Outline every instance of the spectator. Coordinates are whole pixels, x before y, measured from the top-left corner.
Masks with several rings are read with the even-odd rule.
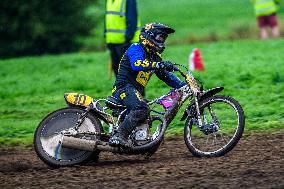
[[[254,3],[255,13],[257,17],[258,25],[260,29],[260,35],[261,39],[266,39],[269,37],[267,28],[269,27],[271,28],[272,36],[276,38],[277,36],[278,38],[280,34],[279,32],[279,28],[277,22],[277,18],[276,14],[278,7],[278,5],[280,0],[252,0],[253,5]]]
[[[140,25],[140,21],[138,20],[138,16],[136,4],[136,0],[107,0],[106,5],[105,29],[105,34],[107,46],[110,51],[112,63],[112,68],[116,77],[118,72],[119,63],[126,49],[130,46],[131,42],[139,42]]]

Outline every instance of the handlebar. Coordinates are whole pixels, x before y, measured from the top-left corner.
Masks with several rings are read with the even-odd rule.
[[[175,63],[172,63],[173,67],[174,67],[173,71],[177,71],[178,72],[184,77],[186,82],[191,88],[195,94],[201,91],[203,87],[201,82],[199,81],[200,84],[198,84],[196,80],[192,74],[188,69],[188,68],[183,65]],[[188,73],[184,73],[179,67],[183,67],[187,72]]]

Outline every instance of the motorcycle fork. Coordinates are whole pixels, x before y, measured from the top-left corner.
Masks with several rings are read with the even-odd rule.
[[[201,128],[203,124],[202,121],[202,119],[200,113],[199,105],[197,96],[194,97],[196,111],[197,115],[198,125],[199,128]]]

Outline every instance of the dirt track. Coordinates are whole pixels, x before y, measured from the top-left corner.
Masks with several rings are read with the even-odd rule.
[[[78,166],[70,168],[51,169],[46,166],[37,158],[33,149],[0,149],[0,188],[152,188],[254,188],[284,188],[284,133],[280,134],[268,135],[255,135],[243,138],[234,150],[225,157],[217,158],[195,158],[188,152],[182,138],[175,140],[166,140],[157,153],[149,160],[145,160],[143,157],[114,155],[110,153],[102,153],[99,163],[91,163],[85,166]]]

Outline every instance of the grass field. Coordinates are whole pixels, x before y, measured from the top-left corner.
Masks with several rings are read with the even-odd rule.
[[[258,30],[255,16],[253,6],[249,0],[239,1],[241,0],[228,0],[224,2],[223,0],[178,0],[180,1],[167,0],[159,1],[147,0],[137,1],[138,11],[142,24],[142,25],[149,22],[160,22],[168,25],[176,29],[175,34],[167,41],[171,44],[186,44],[194,42],[210,41],[246,38],[258,38]],[[87,41],[88,46],[95,47],[101,46],[104,42],[103,31],[103,24],[100,24],[98,29],[93,32],[99,37],[95,38],[90,37]],[[284,31],[284,7],[281,2],[281,8],[278,12],[278,20],[280,23],[281,30]],[[100,5],[92,8],[93,12],[103,14],[104,6],[104,1],[100,1]],[[102,15],[99,19],[103,19]]]
[[[110,95],[113,81],[107,80],[108,52],[97,52],[95,53],[78,53],[55,56],[30,57],[5,60],[0,60],[0,120],[0,144],[31,144],[34,130],[37,125],[45,115],[54,110],[66,106],[62,95],[66,92],[75,92],[84,93],[96,98],[102,98]],[[284,104],[283,100],[284,82],[284,66],[283,62],[284,58],[283,49],[284,39],[263,41],[253,40],[243,41],[207,43],[201,43],[193,45],[178,45],[168,47],[164,54],[164,59],[171,60],[186,65],[188,60],[188,55],[191,50],[196,47],[201,49],[203,59],[206,71],[199,73],[193,73],[203,81],[206,89],[217,86],[225,86],[223,94],[230,95],[237,99],[244,108],[246,116],[246,132],[251,131],[274,131],[283,128],[284,122]],[[151,99],[168,92],[169,88],[154,76],[153,77],[147,89],[147,98]],[[168,132],[171,133],[181,133],[184,125],[177,118],[172,124]]]
[[[256,20],[253,6],[249,0],[242,1],[236,0],[228,0],[224,2],[223,0],[179,0],[181,1],[166,0],[160,1],[145,0],[141,1],[137,1],[139,14],[141,18],[142,23],[153,22],[159,22],[167,24],[176,29],[176,32],[173,37],[169,42],[182,43],[189,41],[200,39],[206,40],[234,38],[237,37],[256,37],[258,36]],[[281,3],[281,8],[278,12],[279,21],[283,23],[284,15],[284,7]]]
[[[181,40],[204,36],[217,35],[220,37],[229,35],[231,31],[236,29],[236,27],[247,27],[245,29],[255,24],[255,20],[253,8],[249,1],[230,0],[225,2],[221,0],[207,0],[201,1],[195,0],[191,1],[185,0],[179,1],[165,0],[164,2],[147,0],[142,2],[138,2],[141,18],[143,23],[152,21],[170,24],[169,25],[177,29],[176,35],[173,40]],[[155,15],[154,19],[152,15]]]

